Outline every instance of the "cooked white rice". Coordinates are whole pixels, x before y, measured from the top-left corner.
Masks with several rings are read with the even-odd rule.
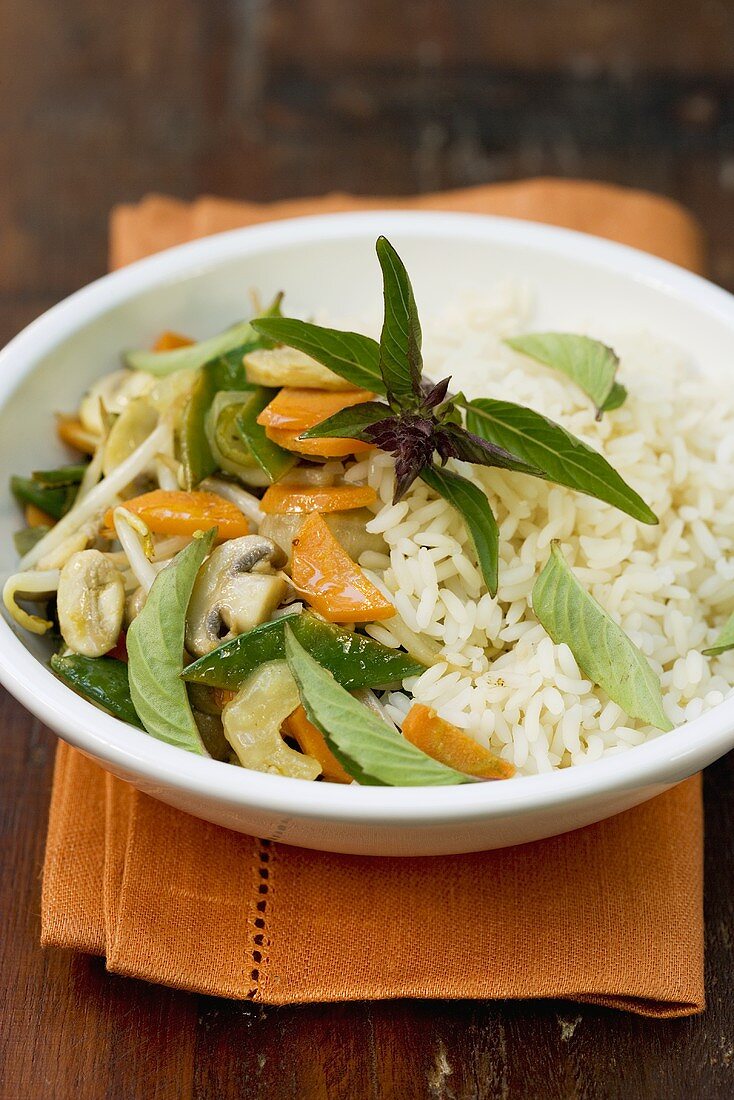
[[[519,474],[454,464],[486,488],[500,527],[499,592],[493,600],[485,590],[464,524],[453,508],[418,481],[400,504],[393,506],[393,458],[380,452],[349,470],[349,480],[370,482],[380,496],[370,528],[383,533],[391,556],[366,555],[360,562],[388,590],[404,623],[440,646],[441,661],[404,685],[416,698],[529,774],[596,760],[660,735],[658,730],[635,722],[582,675],[568,646],[554,644],[533,615],[530,591],[557,538],[577,576],[647,656],[661,679],[666,712],[675,724],[695,718],[730,695],[734,681],[734,651],[714,659],[701,655],[734,607],[734,397],[730,386],[701,385],[679,352],[650,337],[590,332],[613,343],[622,360],[619,378],[630,390],[626,404],[596,423],[590,400],[565,377],[512,352],[501,343],[504,336],[533,329],[528,293],[504,285],[487,294],[472,293],[426,327],[426,371],[434,380],[452,374],[454,388],[472,396],[496,396],[528,405],[558,421],[601,452],[657,513],[660,525],[649,527],[590,497]],[[384,702],[399,725],[410,704],[407,694],[395,691]],[[367,628],[380,641],[396,645],[388,621]]]

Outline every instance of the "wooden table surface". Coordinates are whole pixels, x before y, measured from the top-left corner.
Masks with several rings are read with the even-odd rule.
[[[734,289],[734,4],[715,0],[692,7],[681,0],[520,0],[493,6],[477,0],[132,0],[115,10],[97,0],[5,0],[0,45],[0,337],[4,341],[47,306],[104,271],[109,206],[156,189],[186,198],[202,192],[263,199],[341,189],[388,194],[542,174],[593,177],[645,187],[677,197],[695,211],[710,234],[712,277]],[[569,1003],[413,1002],[266,1008],[181,993],[107,975],[102,961],[38,948],[40,873],[54,745],[54,737],[5,694],[0,699],[0,1100],[140,1100],[425,1097],[707,1098],[734,1095],[733,903],[734,759],[724,759],[706,773],[706,845],[707,1013],[701,1018],[662,1022]]]

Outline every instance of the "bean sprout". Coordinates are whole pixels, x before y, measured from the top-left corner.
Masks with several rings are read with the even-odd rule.
[[[20,626],[37,635],[44,635],[54,625],[49,621],[27,612],[16,603],[17,597],[26,597],[37,600],[52,594],[58,589],[60,570],[55,569],[42,571],[38,570],[17,572],[6,580],[3,590],[3,602],[9,614]]]
[[[119,493],[138,476],[147,469],[155,455],[165,449],[166,444],[172,447],[172,436],[170,426],[161,423],[133,453],[105,478],[90,490],[81,502],[75,504],[72,508],[23,558],[20,563],[22,570],[32,567],[51,550],[58,546],[84,522],[94,519],[98,528],[106,509],[117,504]]]
[[[140,518],[123,507],[116,507],[113,514],[115,532],[129,563],[131,569],[139,584],[147,594],[156,576],[156,571],[150,560],[153,553],[152,539],[148,528]]]
[[[210,477],[201,482],[201,488],[205,490],[216,494],[234,503],[243,513],[249,519],[258,527],[264,518],[264,514],[260,507],[260,502],[258,498],[233,484],[219,479]]]

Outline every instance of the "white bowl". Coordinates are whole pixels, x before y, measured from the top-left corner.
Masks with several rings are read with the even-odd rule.
[[[603,309],[605,321],[626,329],[650,328],[689,351],[707,374],[730,372],[734,335],[734,298],[702,279],[640,252],[573,232],[519,221],[457,214],[372,212],[299,219],[239,230],[178,247],[103,278],[54,307],[15,338],[0,355],[0,436],[4,474],[34,470],[64,457],[53,439],[52,412],[71,408],[90,381],[119,364],[120,350],[149,344],[163,327],[204,335],[217,332],[246,312],[248,288],[258,287],[264,299],[283,287],[290,310],[358,315],[379,306],[380,284],[373,242],[381,232],[389,236],[407,262],[423,315],[462,282],[491,282],[504,276],[530,278],[539,289],[539,326],[567,327]],[[550,774],[471,786],[397,789],[317,784],[258,773],[195,756],[158,741],[97,710],[58,681],[45,666],[46,645],[0,621],[0,680],[26,707],[71,744],[141,790],[187,812],[233,829],[314,849],[377,855],[426,855],[474,851],[523,843],[596,822],[649,799],[701,769],[734,746],[734,701],[725,702],[697,720],[612,758]],[[17,509],[4,488],[0,516],[0,572],[11,572],[16,564],[11,535],[19,524]]]

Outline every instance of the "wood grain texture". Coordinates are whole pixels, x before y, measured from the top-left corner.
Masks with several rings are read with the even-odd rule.
[[[106,218],[110,206],[158,189],[187,199],[202,191],[261,200],[338,189],[387,194],[541,174],[594,177],[664,192],[690,205],[710,233],[712,276],[734,289],[734,6],[724,0],[709,0],[693,9],[681,0],[516,0],[509,5],[460,0],[130,0],[113,14],[101,0],[5,0],[0,46],[0,339],[5,340],[54,301],[103,272],[106,262]],[[106,975],[101,961],[38,949],[39,880],[54,743],[51,735],[4,693],[0,699],[0,1099],[65,1100],[352,1098],[636,1098],[723,1098],[734,1094],[734,900],[734,759],[722,760],[705,777],[708,1012],[698,1020],[654,1021],[566,1003],[402,1002],[270,1009],[190,995]]]

